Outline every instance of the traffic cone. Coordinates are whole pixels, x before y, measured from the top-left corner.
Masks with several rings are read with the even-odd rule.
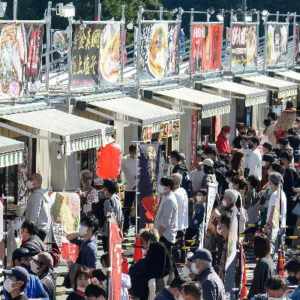
[[[141,241],[138,234],[137,233],[135,241],[134,250],[133,261],[135,262],[143,258],[143,251]]]
[[[278,251],[278,275],[284,277],[285,277],[284,270],[284,260],[283,258],[282,251],[280,248]]]
[[[246,259],[244,254],[243,258],[244,268],[243,272],[242,285],[241,294],[240,298],[243,299],[247,299],[247,288],[246,284],[247,282],[246,265]]]
[[[122,266],[122,273],[124,274],[128,274],[129,272],[129,266],[128,259],[125,257],[123,257]]]

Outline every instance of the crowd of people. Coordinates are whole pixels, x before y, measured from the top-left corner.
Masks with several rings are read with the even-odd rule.
[[[161,300],[173,299],[196,300],[202,299],[209,300],[238,299],[241,295],[245,263],[245,252],[253,254],[257,260],[248,294],[247,299],[300,299],[300,263],[296,248],[299,238],[300,212],[300,179],[298,173],[300,158],[300,122],[292,103],[288,101],[285,109],[279,117],[272,111],[264,122],[265,127],[264,136],[258,136],[255,130],[240,123],[236,137],[229,126],[223,126],[215,144],[206,144],[197,154],[194,168],[190,172],[185,164],[185,156],[177,151],[171,151],[170,158],[172,169],[170,176],[163,175],[157,183],[160,200],[153,225],[138,232],[145,254],[143,258],[131,264],[128,274],[122,274],[122,299]],[[121,238],[126,238],[135,220],[131,213],[136,198],[137,168],[137,146],[131,145],[127,156],[123,157],[120,175],[117,180],[104,180],[100,192],[93,187],[93,173],[87,170],[81,171],[81,217],[78,232],[66,234],[66,239],[79,246],[79,254],[76,262],[67,261],[69,271],[64,280],[64,286],[73,290],[67,299],[108,299],[108,287],[111,282],[108,235],[109,218],[113,216],[116,220]],[[53,249],[49,251],[44,243],[51,224],[50,214],[51,202],[48,192],[42,189],[42,177],[38,174],[32,174],[28,186],[31,192],[24,221],[21,228],[22,245],[12,253],[11,270],[5,270],[4,293],[5,299],[56,299],[56,275],[54,269],[58,262],[57,254]],[[286,254],[284,249],[287,244],[290,260],[285,264],[286,278],[280,272],[278,263]],[[125,186],[124,204],[120,199],[118,185],[121,181]],[[98,259],[97,238],[101,240],[103,255]],[[209,197],[214,189],[214,198]],[[292,291],[288,286],[296,286]],[[237,220],[235,228],[233,220]],[[236,255],[231,259],[233,251]]]

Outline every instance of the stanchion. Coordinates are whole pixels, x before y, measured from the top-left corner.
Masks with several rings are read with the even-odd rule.
[[[283,263],[284,261],[282,253],[282,249],[279,249],[278,252],[278,272],[279,276],[285,277],[283,276],[285,276],[284,273],[284,263]]]
[[[244,254],[243,258],[243,262],[244,266],[242,282],[241,297],[241,299],[247,299],[247,288],[246,283],[247,285],[246,263],[246,258]]]
[[[135,262],[143,258],[143,251],[141,241],[138,234],[136,236],[135,243],[133,259],[134,262],[135,260]]]
[[[128,274],[129,272],[129,266],[128,259],[125,257],[123,257],[122,266],[122,273],[124,274]]]

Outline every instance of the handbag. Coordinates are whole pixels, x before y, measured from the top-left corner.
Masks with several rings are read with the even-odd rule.
[[[300,215],[300,203],[297,203],[293,210],[292,209],[292,214],[293,214],[299,217]]]

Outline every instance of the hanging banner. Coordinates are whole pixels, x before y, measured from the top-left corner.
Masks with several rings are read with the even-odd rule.
[[[109,290],[109,300],[117,300],[121,299],[122,277],[122,273],[121,269],[122,263],[122,241],[117,223],[115,219],[111,218],[109,222],[109,257],[111,272],[110,271]]]
[[[299,24],[296,24],[295,29],[295,33],[294,31],[295,37],[295,62],[298,62],[299,54]]]
[[[232,53],[231,56],[231,68],[233,72],[244,71],[242,70],[252,69],[256,68],[257,64],[257,51],[258,47],[257,32],[257,25],[244,24],[246,25],[232,25],[231,43],[232,47],[231,48]]]
[[[161,147],[158,143],[154,143],[150,144],[141,143],[139,146],[139,173],[140,173],[138,185],[138,217],[139,215],[138,223],[138,228],[140,229],[145,228],[147,224],[153,223],[155,217],[158,209],[159,201],[157,189],[159,180],[162,176],[163,169],[161,165],[162,154],[161,151]]]
[[[154,23],[147,23],[141,23],[141,35],[140,58],[140,76],[142,80],[155,78],[156,79],[160,79],[174,76],[179,74],[178,45],[178,24],[164,22]]]
[[[89,24],[84,29],[79,25],[75,26],[75,31],[73,39],[72,56],[72,66],[71,87],[95,87],[99,85],[103,86],[107,86],[118,82],[120,73],[120,23],[114,24]]]
[[[267,45],[267,54],[266,52],[267,64],[269,66],[275,66],[280,63],[286,63],[287,61],[288,47],[288,28],[289,30],[288,24],[268,24],[267,29],[267,35],[266,39]]]
[[[173,141],[177,141],[179,140],[180,128],[180,120],[174,120],[172,123],[172,139]]]
[[[193,109],[191,115],[191,152],[190,167],[192,171],[195,167],[196,158],[197,146],[197,133],[198,115],[198,111],[195,109]]]
[[[192,26],[192,30],[191,67],[191,72],[193,73],[203,71],[207,71],[218,70],[221,68],[222,54],[222,46],[223,28],[223,24],[195,24]]]

